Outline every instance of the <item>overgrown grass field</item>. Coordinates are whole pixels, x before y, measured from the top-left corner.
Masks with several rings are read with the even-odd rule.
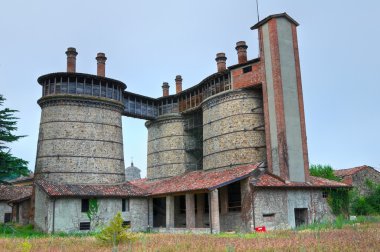
[[[360,221],[352,222],[342,221],[338,223],[314,225],[295,230],[277,231],[272,231],[264,233],[240,234],[234,234],[224,233],[217,235],[204,235],[184,234],[180,235],[168,234],[150,234],[146,233],[140,234],[138,240],[130,244],[125,244],[119,245],[119,251],[341,251],[379,251],[380,245],[380,223],[378,219],[370,221]],[[58,234],[50,236],[41,233],[35,232],[29,227],[24,227],[20,228],[16,227],[13,230],[0,227],[0,251],[20,251],[24,252],[33,251],[112,251],[112,247],[103,245],[97,241],[95,237],[91,234],[85,235],[68,235]]]

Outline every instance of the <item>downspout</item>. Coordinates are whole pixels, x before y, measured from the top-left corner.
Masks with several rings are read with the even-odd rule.
[[[150,232],[150,217],[149,219],[150,215],[150,200],[151,199],[147,198],[148,209],[147,214],[147,219],[148,217],[147,221],[148,225],[148,230],[146,231]]]
[[[208,193],[208,197],[209,213],[209,221],[210,231],[211,235],[213,233],[212,228],[212,218],[211,214],[212,216],[211,211],[212,213],[211,204],[211,198],[210,193]]]
[[[52,224],[52,232],[54,235],[55,229],[55,200],[57,199],[53,198],[53,209]]]
[[[256,191],[254,190],[252,190],[252,211],[253,217],[252,215],[253,221],[253,225],[254,231],[256,227],[255,220],[255,197]],[[252,229],[251,231],[253,231]]]

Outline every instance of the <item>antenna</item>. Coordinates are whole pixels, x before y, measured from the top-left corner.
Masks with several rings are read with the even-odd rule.
[[[257,14],[257,20],[259,23],[260,18],[259,17],[259,9],[258,0],[256,0],[256,4]]]

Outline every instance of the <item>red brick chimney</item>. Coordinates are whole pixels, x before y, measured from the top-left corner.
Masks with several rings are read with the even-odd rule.
[[[169,87],[170,87],[168,83],[169,82],[163,82],[162,88],[163,90],[163,97],[168,96],[169,96]]]
[[[235,49],[237,50],[238,58],[238,62],[239,64],[246,63],[247,61],[247,50],[248,46],[247,46],[245,41],[240,41],[236,43],[236,45]]]
[[[182,80],[183,80],[181,76],[182,75],[177,75],[175,79],[176,87],[176,93],[180,93],[182,90]]]
[[[217,68],[218,72],[222,72],[222,71],[226,70],[226,62],[227,58],[225,57],[225,53],[224,53],[220,52],[222,53],[217,53],[216,56],[215,61],[216,59],[217,64]]]
[[[105,77],[105,63],[107,59],[108,58],[106,58],[104,53],[99,52],[98,54],[97,52],[97,58],[96,56],[97,64],[97,75],[100,76]]]
[[[66,52],[67,58],[67,72],[70,72],[75,73],[76,71],[76,57],[78,53],[77,53],[75,48],[71,47],[69,47]]]

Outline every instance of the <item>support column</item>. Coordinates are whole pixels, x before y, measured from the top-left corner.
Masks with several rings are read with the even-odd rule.
[[[241,192],[241,215],[242,221],[245,231],[246,232],[250,232],[254,229],[253,218],[254,218],[253,213],[253,197],[248,177],[247,179],[245,179],[240,182]]]
[[[201,228],[205,227],[204,226],[204,218],[203,220],[204,214],[205,202],[204,198],[204,194],[196,194],[197,209],[196,218],[196,227]]]
[[[188,193],[187,195],[186,193],[186,228],[195,228],[195,209],[194,194],[192,194]]]
[[[221,215],[224,215],[228,213],[228,187],[226,186],[221,188],[220,189],[220,199],[221,211]]]
[[[212,233],[218,233],[220,232],[220,228],[219,209],[219,204],[218,193],[218,189],[216,189],[210,192],[210,201],[211,225]]]
[[[167,196],[166,199],[166,228],[174,228],[174,196]]]

